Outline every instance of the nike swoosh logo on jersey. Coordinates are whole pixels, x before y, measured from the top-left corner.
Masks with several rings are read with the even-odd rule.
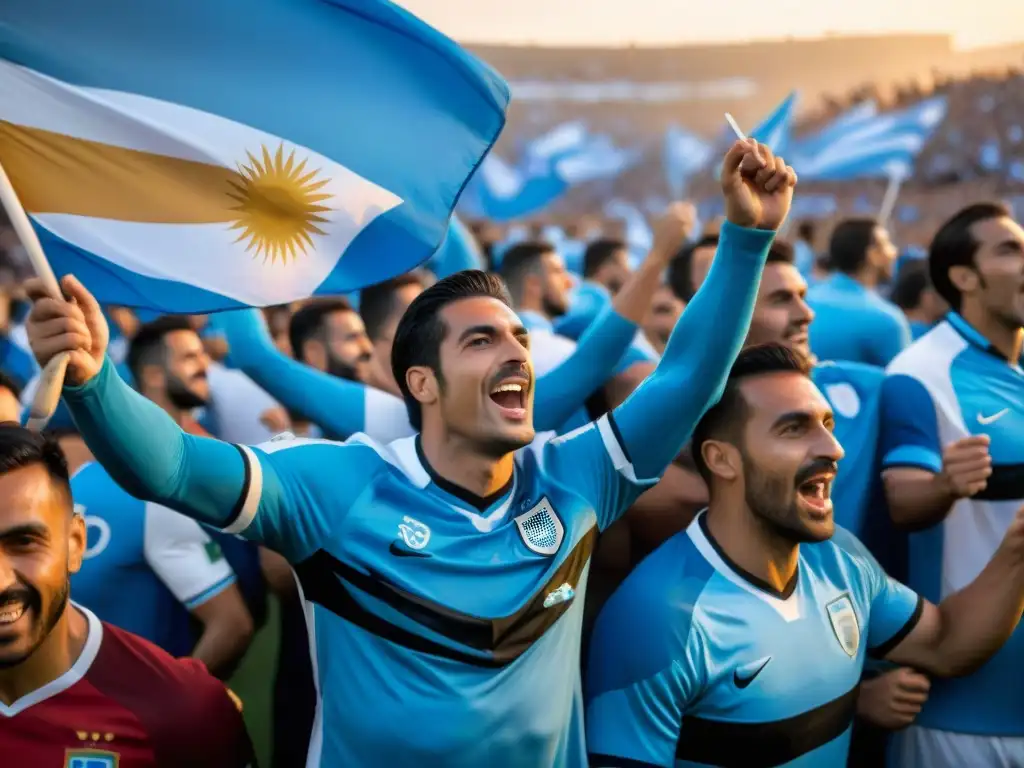
[[[395,556],[402,557],[417,557],[424,558],[431,557],[431,553],[416,550],[403,546],[399,545],[397,541],[392,541],[389,548],[390,553]]]
[[[742,689],[748,687],[766,666],[772,660],[770,656],[764,659],[749,675],[741,675],[739,669],[734,671],[734,682],[737,688]]]
[[[977,416],[977,422],[982,425],[987,425],[992,423],[1003,417],[1009,410],[1007,407],[990,416],[983,416],[980,412]]]

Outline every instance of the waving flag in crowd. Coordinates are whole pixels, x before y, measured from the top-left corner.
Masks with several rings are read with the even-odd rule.
[[[75,272],[103,302],[181,312],[281,303],[315,294],[344,292],[391,277],[427,259],[441,243],[459,194],[503,128],[509,93],[500,76],[438,32],[385,0],[249,0],[242,9],[226,0],[160,0],[142,4],[126,0],[37,0],[6,4],[0,14],[0,159],[36,228],[56,273]]]
[[[946,97],[940,96],[925,100],[906,109],[848,123],[825,130],[830,140],[820,145],[816,151],[802,151],[792,160],[796,169],[804,180],[846,181],[860,178],[904,176],[909,175],[914,161],[936,128],[944,120],[947,110]]]
[[[876,102],[869,100],[856,104],[820,130],[793,143],[788,153],[791,159],[813,155],[825,149],[837,140],[841,140],[850,132],[858,129],[866,125],[878,116],[878,107]]]
[[[767,145],[775,154],[782,154],[786,153],[790,139],[798,96],[797,92],[791,92],[781,103],[750,132],[751,137]]]
[[[666,182],[673,198],[681,198],[689,179],[704,169],[710,161],[714,148],[712,144],[693,133],[676,125],[670,125],[665,134],[663,154]]]
[[[792,131],[792,127],[795,116],[795,110],[798,99],[798,93],[793,91],[749,132],[749,136],[766,145],[776,154],[786,154]],[[719,140],[720,144],[725,145],[733,140],[732,130],[728,129]],[[715,178],[720,178],[721,169],[719,166],[715,173]]]
[[[593,181],[616,178],[640,158],[640,150],[619,148],[608,136],[590,134],[582,122],[575,122],[560,125],[528,143],[523,149],[521,161],[515,167],[494,154],[486,158],[471,184],[464,207],[468,213],[499,221],[505,221],[538,213],[557,201],[572,187]]]

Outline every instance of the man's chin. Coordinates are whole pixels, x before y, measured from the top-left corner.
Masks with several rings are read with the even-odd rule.
[[[833,516],[829,515],[828,519],[811,521],[805,521],[803,525],[803,536],[802,540],[807,543],[819,543],[831,539],[835,531],[835,524]]]
[[[31,643],[29,637],[19,636],[17,638],[6,643],[0,642],[0,670],[10,669],[19,666],[29,659],[41,643]]]
[[[487,437],[485,441],[488,446],[487,452],[496,457],[501,457],[527,446],[532,443],[536,435],[532,424],[524,424],[521,426],[511,427],[507,425]]]
[[[787,339],[785,343],[792,350],[797,353],[810,358],[812,355],[808,338],[804,338],[797,340]]]

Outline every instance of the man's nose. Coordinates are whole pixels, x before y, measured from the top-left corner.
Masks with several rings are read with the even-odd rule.
[[[801,298],[798,303],[801,321],[807,324],[811,323],[815,317],[815,313],[805,299]]]
[[[836,438],[833,432],[822,426],[822,437],[821,444],[818,450],[818,455],[836,462],[842,459],[845,455],[845,451],[841,444]]]
[[[504,351],[506,355],[507,364],[511,364],[518,363],[524,366],[531,360],[528,348],[523,341],[516,337],[510,335],[507,339]]]

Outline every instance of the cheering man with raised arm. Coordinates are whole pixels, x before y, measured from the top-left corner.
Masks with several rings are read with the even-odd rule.
[[[71,354],[65,399],[90,449],[125,489],[281,551],[295,567],[306,602],[320,700],[307,766],[411,765],[456,768],[581,768],[586,764],[579,669],[580,631],[589,558],[596,536],[652,484],[684,445],[700,415],[715,401],[746,333],[766,253],[791,204],[795,174],[763,145],[737,141],[724,158],[722,181],[728,215],[715,264],[702,289],[686,309],[657,369],[624,403],[595,423],[524,452],[535,439],[532,417],[534,379],[527,336],[499,279],[477,271],[458,272],[424,291],[408,308],[394,339],[392,366],[418,434],[383,446],[360,435],[344,444],[286,439],[251,448],[184,434],[164,413],[130,390],[105,359],[106,327],[94,298],[72,277],[63,282],[71,303],[46,297],[39,282],[29,286],[35,302],[28,326],[34,352],[43,364],[61,351]]]

